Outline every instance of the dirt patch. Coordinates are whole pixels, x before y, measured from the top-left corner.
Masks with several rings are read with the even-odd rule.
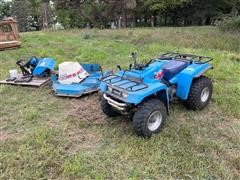
[[[69,143],[66,149],[69,154],[73,155],[82,150],[95,150],[97,147],[101,139],[101,137],[97,134],[91,131],[92,130],[85,129],[69,128],[67,132],[67,138]]]
[[[72,110],[70,111],[69,115],[72,119],[76,120],[80,120],[87,124],[105,124],[106,122],[105,118],[106,119],[107,117],[102,113],[100,105],[99,97],[97,93],[93,93],[95,94],[88,95],[77,99],[72,99],[69,101],[69,105],[70,105]]]

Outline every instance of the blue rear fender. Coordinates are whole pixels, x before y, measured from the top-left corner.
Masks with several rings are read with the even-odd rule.
[[[171,79],[170,78],[170,83],[175,84],[177,84],[177,87],[176,96],[182,99],[182,100],[186,100],[188,97],[189,92],[191,87],[192,82],[194,78],[198,78],[199,77],[208,70],[212,68],[212,65],[208,64],[209,63],[201,64],[193,63],[183,70],[178,74]]]

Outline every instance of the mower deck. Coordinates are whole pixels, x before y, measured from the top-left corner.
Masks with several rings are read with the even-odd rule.
[[[86,94],[97,91],[99,90],[99,86],[100,82],[97,79],[97,77],[89,76],[91,77],[87,77],[83,82],[74,84],[61,84],[57,81],[53,82],[53,84],[52,86],[56,96],[69,97],[79,97],[85,94]]]
[[[99,90],[100,83],[100,77],[102,76],[101,67],[100,65],[96,64],[81,64],[84,69],[88,72],[89,76],[79,83],[65,84],[61,84],[56,76],[52,76],[52,86],[56,96],[71,97],[79,97],[85,94],[91,93]]]

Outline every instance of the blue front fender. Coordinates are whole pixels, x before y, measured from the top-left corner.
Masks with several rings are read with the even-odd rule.
[[[159,82],[160,83],[156,83],[148,84],[149,85],[147,89],[146,87],[145,89],[133,92],[129,92],[128,95],[128,97],[125,102],[130,103],[137,105],[141,103],[144,99],[152,95],[158,95],[156,94],[160,91],[164,91],[166,93],[166,97],[168,97],[167,85],[166,87],[166,85]],[[168,98],[167,101],[168,103]]]
[[[157,95],[158,92],[162,91],[166,94],[166,98],[167,96],[166,102],[168,102],[168,94],[167,87],[165,84],[158,82],[155,81],[154,83],[149,83],[147,88],[141,89],[143,90],[133,91],[128,91],[123,89],[119,89],[119,90],[128,94],[127,98],[125,99],[121,98],[116,96],[116,97],[112,94],[109,94],[120,100],[127,103],[132,104],[138,105],[139,104],[146,98],[152,95]],[[107,83],[101,82],[100,87],[101,91],[108,94],[107,89]],[[115,89],[118,89],[116,86]]]

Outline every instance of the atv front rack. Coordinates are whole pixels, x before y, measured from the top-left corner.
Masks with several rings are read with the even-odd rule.
[[[103,79],[102,78],[102,82],[104,82],[113,87],[115,87],[119,89],[127,91],[134,92],[145,89],[145,88],[149,88],[147,87],[149,86],[143,83],[138,82],[131,80],[129,80],[121,76],[113,75],[109,75],[111,76],[108,76]]]
[[[192,64],[192,62],[196,63],[200,63],[202,64],[207,63],[213,60],[213,58],[205,56],[201,56],[190,54],[181,54],[173,52],[170,52],[163,54],[157,59],[162,60],[173,60],[186,61],[190,61]]]

